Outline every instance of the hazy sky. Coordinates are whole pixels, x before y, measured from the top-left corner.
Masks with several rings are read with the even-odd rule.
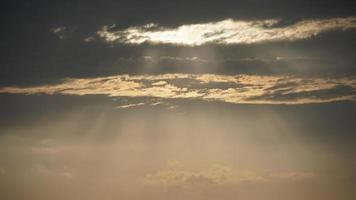
[[[87,1],[34,1],[16,0],[3,3],[0,9],[1,30],[0,79],[0,200],[59,200],[96,199],[161,200],[277,200],[356,200],[356,79],[356,4],[351,1],[270,0],[198,1],[139,1],[133,0]]]

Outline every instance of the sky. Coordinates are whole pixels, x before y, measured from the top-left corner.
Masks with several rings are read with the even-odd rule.
[[[0,8],[1,21],[0,68],[0,200],[61,200],[65,199],[112,200],[116,199],[145,200],[237,200],[300,200],[352,200],[356,199],[356,85],[356,5],[353,1],[341,0],[335,1],[279,0],[159,1],[118,0],[98,1],[85,0],[74,1],[15,0],[3,2]]]

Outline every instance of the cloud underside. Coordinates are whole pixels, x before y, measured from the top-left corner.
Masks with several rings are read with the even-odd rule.
[[[96,78],[78,79],[65,79],[62,83],[50,85],[46,85],[31,87],[8,87],[0,88],[0,93],[25,94],[46,94],[51,95],[55,94],[68,95],[104,95],[112,97],[147,97],[167,99],[192,99],[227,102],[229,103],[274,104],[294,104],[317,103],[329,102],[345,100],[352,101],[356,101],[356,81],[355,77],[334,78],[310,78],[290,76],[271,76],[237,75],[233,76],[225,75],[203,74],[163,74],[161,75],[120,75]]]
[[[296,23],[288,25],[281,25],[281,20],[271,19],[267,20],[245,21],[239,21],[228,19],[222,21],[206,23],[181,25],[181,26],[174,28],[161,27],[155,24],[147,24],[142,26],[132,27],[121,30],[114,30],[114,27],[104,26],[101,30],[97,31],[97,35],[109,43],[141,44],[146,42],[153,43],[169,44],[195,46],[207,43],[226,44],[247,44],[276,41],[292,41],[310,38],[326,31],[337,30],[344,30],[356,28],[356,17],[349,17],[347,18],[336,18],[317,20],[308,20],[300,21]]]

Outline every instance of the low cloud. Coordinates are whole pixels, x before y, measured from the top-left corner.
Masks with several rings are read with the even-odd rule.
[[[239,104],[240,103],[265,104],[294,104],[317,103],[329,102],[346,100],[351,101],[356,101],[356,81],[355,77],[332,78],[325,78],[285,76],[227,75],[202,74],[164,74],[160,75],[120,75],[96,78],[76,79],[65,79],[62,83],[50,85],[45,85],[33,87],[8,87],[0,88],[0,93],[25,94],[46,94],[51,95],[55,94],[68,95],[106,95],[112,97],[144,97],[168,99],[195,99],[211,101],[219,101]]]
[[[189,169],[189,167],[183,166],[171,166],[167,168],[151,174],[147,174],[145,178],[144,183],[150,185],[166,185],[184,187],[192,186],[217,185],[221,185],[230,183],[247,182],[259,182],[266,181],[265,179],[256,173],[251,171],[237,171],[227,166],[219,164],[213,164],[203,168],[193,169]]]
[[[245,183],[262,183],[274,181],[298,181],[309,180],[315,178],[316,174],[312,172],[293,171],[272,173],[261,171],[245,170],[237,169],[221,164],[210,164],[202,166],[191,166],[181,162],[176,161],[174,165],[168,163],[166,168],[153,173],[145,174],[144,183],[148,185],[159,185],[183,187],[201,186],[218,185]]]
[[[196,24],[186,24],[173,28],[160,27],[156,24],[147,24],[142,26],[132,27],[121,30],[115,30],[115,26],[103,26],[96,34],[108,43],[142,44],[146,42],[151,43],[196,46],[208,43],[225,44],[249,44],[265,42],[282,41],[292,41],[310,38],[318,35],[323,32],[334,30],[344,30],[356,28],[356,17],[348,17],[346,18],[335,18],[325,19],[305,20],[284,26],[280,25],[281,20],[273,19],[264,20],[246,21],[227,19],[222,21]]]

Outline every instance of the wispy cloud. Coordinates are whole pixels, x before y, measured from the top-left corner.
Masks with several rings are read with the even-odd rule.
[[[54,34],[57,35],[59,39],[65,39],[67,37],[67,33],[70,32],[68,28],[64,26],[59,26],[61,27],[54,27],[49,30]]]
[[[147,97],[173,99],[190,98],[188,99],[212,100],[233,103],[276,104],[293,104],[316,103],[328,102],[344,100],[356,101],[356,81],[355,77],[334,78],[312,78],[289,76],[281,76],[229,75],[199,74],[163,74],[161,75],[120,75],[96,78],[78,79],[65,79],[62,83],[50,85],[45,85],[33,87],[8,87],[0,88],[0,93],[27,94],[46,94],[50,95],[54,94],[71,95],[106,95],[112,97]]]
[[[246,44],[276,41],[292,41],[304,39],[312,37],[326,31],[335,30],[344,30],[356,28],[356,17],[348,17],[346,18],[336,18],[324,19],[306,20],[300,21],[290,25],[280,26],[281,20],[273,19],[264,20],[246,21],[227,19],[222,21],[197,24],[186,24],[173,28],[160,27],[156,24],[147,24],[142,26],[132,27],[121,30],[114,30],[115,27],[103,26],[96,34],[109,43],[116,43],[139,44],[147,42],[152,43],[183,45],[195,46],[207,43],[228,44]]]
[[[141,102],[142,103],[130,104],[128,104],[115,107],[121,109],[127,108],[131,108],[145,105],[145,103]]]
[[[157,172],[151,174],[147,174],[145,178],[145,183],[152,185],[169,185],[182,186],[184,187],[192,185],[198,185],[223,184],[231,181],[234,174],[234,171],[229,167],[224,166],[220,165],[209,166],[207,169],[198,170],[194,170],[171,168],[161,170]],[[245,176],[244,179],[253,180],[255,179],[255,177]]]

